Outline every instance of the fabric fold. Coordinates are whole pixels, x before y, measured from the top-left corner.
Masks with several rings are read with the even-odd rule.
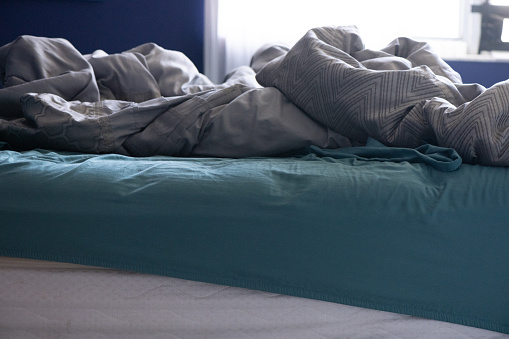
[[[320,157],[327,157],[335,159],[355,159],[367,161],[395,162],[423,163],[443,172],[450,172],[458,169],[462,163],[462,159],[454,149],[440,147],[428,144],[422,145],[414,149],[408,148],[388,147],[373,139],[369,138],[366,145],[361,147],[352,147],[336,149],[323,149],[313,146],[299,152],[301,156],[306,156],[310,154]]]
[[[232,71],[223,84],[214,84],[182,53],[165,49],[153,43],[144,44],[122,53],[110,55],[103,51],[83,56],[66,40],[24,36],[0,48],[0,74],[4,88],[0,89],[0,139],[22,149],[41,147],[96,153],[112,152],[136,156],[175,154],[224,157],[281,156],[312,145],[323,149],[365,144],[370,137],[390,147],[417,149],[425,143],[456,150],[465,163],[509,167],[509,82],[502,82],[488,89],[474,84],[461,84],[461,77],[426,44],[406,38],[398,38],[380,51],[367,50],[355,26],[314,28],[290,49],[279,45],[263,46],[253,57],[251,64]],[[229,99],[216,105],[212,99],[226,94]]]
[[[287,54],[267,64],[256,76],[260,85],[276,87],[307,114],[343,135],[363,145],[368,138],[373,138],[389,146],[409,148],[417,148],[425,140],[442,147],[455,149],[466,163],[501,166],[509,166],[509,102],[509,82],[500,83],[486,90],[481,86],[467,86],[461,83],[460,76],[425,44],[405,38],[397,39],[386,48],[380,51],[365,50],[356,29],[352,27],[323,27],[310,30]]]

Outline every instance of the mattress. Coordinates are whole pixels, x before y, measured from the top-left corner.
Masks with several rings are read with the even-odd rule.
[[[388,338],[396,339],[414,338],[468,338],[501,339],[509,336],[495,332],[433,320],[309,299],[228,286],[125,271],[69,264],[4,257],[0,257],[0,338],[54,338],[61,337],[84,338]]]
[[[139,273],[95,271],[91,274],[136,277],[147,274],[248,289],[291,296],[410,315],[509,333],[509,282],[508,211],[509,173],[508,169],[463,164],[453,171],[443,172],[429,164],[448,163],[441,152],[430,154],[426,151],[366,146],[358,148],[334,150],[310,150],[301,154],[282,158],[185,158],[161,156],[135,158],[110,154],[87,154],[36,149],[25,153],[5,149],[0,152],[0,255],[102,267]],[[82,288],[59,291],[61,296],[70,296]],[[3,288],[17,287],[6,278],[2,278]],[[43,284],[44,279],[34,276],[29,284]],[[409,152],[420,157],[404,156]],[[435,160],[422,162],[422,157]]]

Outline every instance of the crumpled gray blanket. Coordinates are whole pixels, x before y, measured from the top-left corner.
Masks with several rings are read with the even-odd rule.
[[[355,27],[325,27],[311,30],[285,55],[273,60],[258,73],[257,79],[262,86],[275,86],[307,114],[354,141],[364,142],[368,136],[388,146],[393,146],[414,148],[426,142],[440,146],[455,149],[466,163],[505,166],[509,165],[509,82],[499,83],[488,89],[476,84],[463,85],[459,75],[434,53],[427,44],[403,38],[396,39],[381,51],[366,50]]]
[[[463,85],[460,77],[425,44],[404,38],[396,39],[381,51],[366,50],[355,27],[324,27],[311,30],[291,50],[277,45],[263,47],[254,55],[251,65],[234,70],[222,84],[213,84],[181,53],[164,49],[154,44],[144,44],[126,52],[110,55],[102,51],[83,56],[66,40],[24,36],[0,48],[0,77],[3,87],[0,91],[0,139],[19,149],[46,148],[93,153],[115,153],[137,156],[163,155],[237,157],[282,155],[312,145],[322,148],[337,148],[364,144],[369,136],[389,146],[413,148],[425,143],[454,148],[463,158],[463,162],[505,166],[509,164],[505,129],[508,123],[508,86],[503,82],[487,90],[477,84]]]
[[[110,55],[100,50],[90,55],[81,55],[67,40],[24,36],[0,48],[0,76],[4,88],[0,90],[0,139],[16,149],[44,148],[91,153],[116,153],[133,156],[169,155],[174,156],[210,156],[223,157],[278,156],[312,145],[329,148],[350,146],[350,140],[311,118],[273,87],[263,88],[256,82],[254,69],[246,66],[233,71],[223,84],[214,84],[197,70],[194,64],[182,53],[164,49],[152,43],[144,44],[126,52]],[[275,46],[263,48],[253,60],[253,66],[258,69],[276,56],[287,51]]]

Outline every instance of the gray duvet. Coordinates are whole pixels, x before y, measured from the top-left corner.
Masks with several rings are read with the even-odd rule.
[[[24,36],[0,48],[0,76],[3,87],[0,91],[0,139],[15,148],[26,149],[39,147],[93,153],[116,153],[137,156],[163,155],[237,157],[282,155],[313,145],[323,148],[336,148],[362,144],[370,137],[388,146],[415,147],[427,143],[453,148],[469,163],[509,166],[508,138],[509,116],[509,84],[501,83],[487,89],[475,84],[463,85],[459,75],[424,44],[405,38],[396,39],[381,51],[366,50],[355,27],[325,27],[311,30],[290,50],[277,46],[267,46],[256,52],[251,64],[233,71],[222,84],[213,84],[181,53],[148,43],[122,53],[110,55],[103,51],[83,56],[66,40]]]

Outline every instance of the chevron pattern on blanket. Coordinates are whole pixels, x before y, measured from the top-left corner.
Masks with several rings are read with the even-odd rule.
[[[416,147],[426,141],[456,149],[466,163],[481,163],[487,165],[509,165],[509,159],[507,131],[509,127],[508,84],[503,83],[482,93],[469,103],[453,81],[458,81],[449,76],[453,71],[423,43],[418,43],[409,39],[397,40],[393,43],[397,48],[389,47],[379,52],[364,50],[361,38],[354,27],[324,27],[311,30],[284,56],[273,61],[258,73],[257,80],[264,86],[275,86],[313,118],[344,135],[362,144],[369,136],[389,146]],[[419,60],[427,59],[430,64],[413,64],[412,60],[419,54]]]

